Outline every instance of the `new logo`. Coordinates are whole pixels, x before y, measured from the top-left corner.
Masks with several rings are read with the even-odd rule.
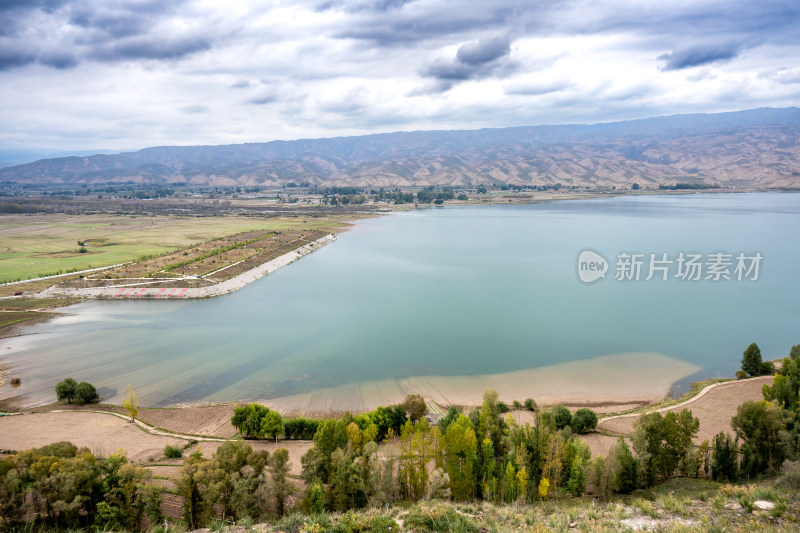
[[[603,278],[608,270],[608,263],[604,257],[593,251],[589,250],[583,250],[578,257],[578,275],[580,280],[585,283],[591,283]]]

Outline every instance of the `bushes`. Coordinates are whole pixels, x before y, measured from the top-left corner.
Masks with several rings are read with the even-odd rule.
[[[547,420],[548,422],[552,421],[557,429],[562,429],[570,425],[572,421],[572,416],[569,410],[565,406],[558,405],[550,410],[547,414]]]
[[[99,396],[94,386],[89,383],[85,382],[81,382],[76,386],[75,391],[75,395],[77,400],[83,403],[90,403],[99,400]]]
[[[164,451],[164,456],[167,458],[178,458],[182,457],[182,450],[178,447],[170,445],[166,445]]]
[[[573,432],[583,434],[593,430],[597,426],[598,420],[597,415],[591,409],[585,408],[581,408],[576,411],[572,417],[571,426]]]
[[[312,440],[321,422],[320,420],[307,419],[305,418],[299,417],[284,420],[284,436],[286,439],[301,440]]]

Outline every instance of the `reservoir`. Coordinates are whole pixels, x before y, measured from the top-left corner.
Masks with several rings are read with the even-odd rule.
[[[417,376],[471,376],[517,371],[623,353],[652,353],[694,366],[685,379],[734,375],[747,344],[757,342],[765,359],[784,357],[800,339],[800,194],[748,193],[616,197],[529,205],[426,208],[362,220],[332,244],[230,295],[197,301],[90,301],[62,309],[68,315],[24,330],[25,335],[0,341],[0,366],[11,366],[24,380],[21,388],[0,387],[0,399],[22,394],[26,405],[54,402],[53,386],[66,376],[93,383],[107,399],[118,402],[128,382],[136,386],[142,405],[153,406],[277,398],[355,383],[396,380]],[[580,277],[578,257],[587,249],[607,262],[606,275],[586,284]],[[694,254],[701,269],[699,278],[687,277],[684,260]],[[637,276],[622,263],[633,265],[642,262]],[[618,371],[609,363],[605,380]]]

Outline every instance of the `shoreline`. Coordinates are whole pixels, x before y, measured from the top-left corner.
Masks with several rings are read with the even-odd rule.
[[[32,296],[39,298],[51,298],[76,297],[86,300],[107,299],[200,299],[225,295],[240,289],[259,279],[280,269],[338,239],[334,234],[329,234],[321,238],[306,244],[234,277],[207,287],[177,288],[168,288],[101,287],[85,288],[63,288],[56,286],[50,287]]]
[[[349,411],[353,413],[370,411],[379,406],[401,403],[407,394],[419,394],[424,397],[431,413],[444,414],[449,406],[469,407],[481,405],[486,388],[497,390],[500,400],[510,405],[515,400],[522,402],[527,398],[532,398],[540,405],[590,406],[601,412],[617,412],[626,408],[642,407],[663,400],[674,383],[700,371],[698,366],[663,354],[638,352],[613,354],[508,372],[465,376],[421,376],[354,383],[276,398],[267,398],[253,400],[292,416],[316,417]]]

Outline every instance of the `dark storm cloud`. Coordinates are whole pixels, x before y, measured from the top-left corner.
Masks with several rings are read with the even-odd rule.
[[[678,70],[707,64],[718,61],[732,59],[739,55],[744,46],[740,44],[731,44],[724,44],[699,45],[660,55],[658,59],[664,61],[663,70]]]
[[[518,25],[518,17],[523,17],[524,13],[520,11],[517,4],[505,5],[501,2],[464,2],[463,5],[453,6],[445,1],[431,3],[414,10],[408,9],[402,11],[380,12],[361,14],[350,19],[346,28],[336,31],[334,37],[369,41],[378,46],[399,46],[432,40],[448,40],[449,37],[477,32],[486,33],[507,33],[508,27]]]
[[[470,43],[464,45],[459,48],[456,55],[456,59],[462,64],[473,66],[481,65],[495,60],[509,54],[511,41],[504,37]]]
[[[38,56],[38,51],[32,49],[26,46],[22,43],[14,42],[4,42],[0,41],[0,70],[8,70],[13,68],[20,67],[35,62]]]
[[[505,37],[500,37],[464,44],[457,50],[456,57],[452,60],[437,60],[422,70],[423,77],[433,78],[439,82],[428,87],[421,92],[416,91],[415,94],[420,94],[442,92],[449,90],[455,83],[470,80],[482,79],[501,74],[510,75],[515,69],[514,65],[503,61],[510,52],[511,41]]]
[[[38,58],[38,63],[58,69],[65,69],[74,68],[78,63],[77,58],[73,55],[67,52],[47,52],[39,54]]]
[[[174,59],[198,52],[208,50],[211,46],[211,40],[201,36],[192,36],[176,37],[156,35],[147,35],[111,42],[107,48],[97,48],[91,57],[103,60],[124,60],[147,59],[163,60]]]
[[[3,0],[0,4],[0,22],[4,22],[0,34],[9,38],[0,51],[0,69],[9,69],[37,62],[58,69],[73,68],[86,59],[110,62],[137,60],[174,60],[208,49],[213,45],[208,28],[199,28],[190,33],[179,30],[172,30],[169,24],[172,18],[179,17],[184,0],[173,2],[118,0],[95,2],[88,0],[33,0],[29,1]]]

